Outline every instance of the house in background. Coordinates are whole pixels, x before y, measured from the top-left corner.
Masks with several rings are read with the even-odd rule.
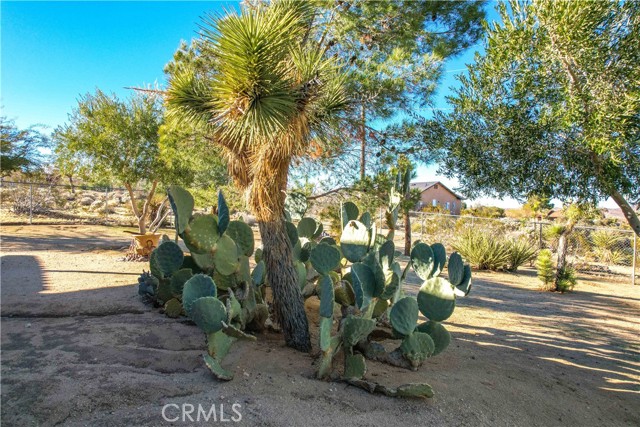
[[[427,206],[436,207],[440,206],[453,215],[460,215],[463,197],[455,193],[439,181],[433,181],[431,182],[418,182],[410,184],[411,189],[419,189],[421,192],[421,198],[416,209],[421,210]]]

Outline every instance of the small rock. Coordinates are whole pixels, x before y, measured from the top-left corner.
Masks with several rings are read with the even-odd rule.
[[[31,323],[27,323],[26,326],[26,328],[31,328]]]

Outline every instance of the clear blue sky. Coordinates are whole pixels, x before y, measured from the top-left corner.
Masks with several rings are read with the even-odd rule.
[[[238,6],[238,2],[188,1],[174,2],[152,1],[144,2],[116,1],[111,2],[11,1],[0,2],[1,32],[0,103],[3,115],[15,120],[21,129],[38,123],[49,127],[48,132],[66,121],[79,96],[98,88],[125,98],[131,92],[124,87],[157,83],[164,84],[163,67],[172,57],[181,40],[189,40],[195,37],[201,17],[208,13],[220,13]],[[473,60],[474,52],[483,50],[480,44],[463,55],[447,62],[447,73],[437,97],[436,108],[447,108],[444,97],[456,82],[454,76]],[[420,180],[442,180],[453,188],[458,182],[437,176],[435,164],[418,170]],[[481,203],[492,203],[507,207],[516,205],[515,201],[482,199]],[[487,7],[490,20],[498,18],[492,2]]]

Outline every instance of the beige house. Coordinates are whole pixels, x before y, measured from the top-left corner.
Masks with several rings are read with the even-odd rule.
[[[411,189],[419,189],[421,192],[421,199],[417,207],[418,210],[422,210],[427,207],[440,207],[454,215],[459,215],[462,207],[462,202],[463,198],[452,191],[439,181],[434,181],[432,182],[419,182],[410,184]]]

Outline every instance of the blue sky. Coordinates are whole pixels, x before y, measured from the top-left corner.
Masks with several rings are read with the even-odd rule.
[[[182,39],[189,40],[195,36],[200,18],[208,13],[220,13],[237,6],[237,2],[192,1],[172,2],[155,1],[143,2],[118,1],[114,2],[2,1],[0,5],[1,33],[0,99],[3,115],[15,120],[21,129],[36,124],[46,125],[49,132],[66,121],[79,96],[98,89],[125,97],[131,93],[124,87],[145,85],[164,82],[163,69]],[[437,97],[436,108],[447,108],[444,97],[448,92],[448,88],[456,84],[455,75],[473,60],[473,54],[483,48],[479,45],[446,63],[447,73]],[[441,180],[451,187],[456,187],[457,181],[437,176],[435,165],[418,167],[418,180]],[[511,207],[518,205],[514,200],[496,200],[484,198],[473,202]],[[490,19],[495,19],[494,3],[489,3],[488,10]]]

